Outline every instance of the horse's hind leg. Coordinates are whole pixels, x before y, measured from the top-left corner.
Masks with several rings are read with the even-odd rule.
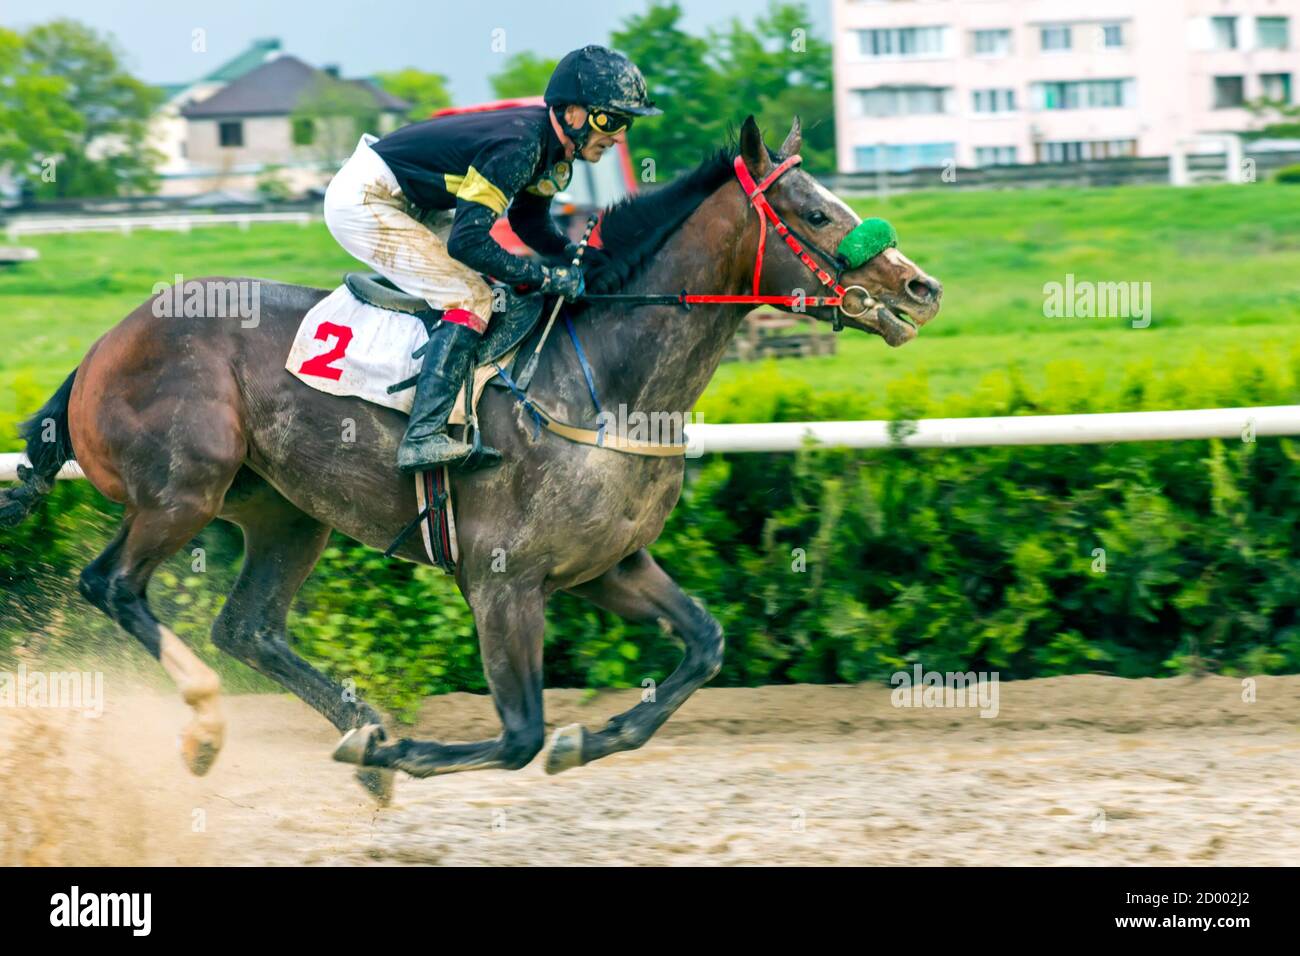
[[[644,550],[638,551],[597,579],[568,590],[630,621],[667,621],[685,642],[685,656],[673,673],[637,706],[612,718],[600,731],[593,733],[576,724],[556,730],[545,768],[551,774],[577,767],[613,753],[640,748],[694,691],[716,675],[723,660],[724,640],[720,624],[678,586]]]
[[[396,768],[417,777],[468,770],[495,769],[521,770],[541,751],[544,741],[542,650],[544,627],[544,597],[540,587],[516,588],[504,583],[491,585],[467,594],[475,615],[484,667],[504,732],[497,738],[473,743],[451,744],[405,739],[381,745],[370,727],[354,731],[340,742],[334,758],[367,766]]]
[[[84,597],[139,640],[167,671],[195,716],[181,736],[182,755],[189,769],[198,776],[206,773],[218,755],[224,739],[224,724],[219,705],[219,680],[214,672],[152,614],[145,597],[149,580],[158,566],[194,537],[213,517],[215,506],[196,499],[178,495],[168,506],[144,509],[129,506],[121,529],[105,551],[81,574],[80,589]]]

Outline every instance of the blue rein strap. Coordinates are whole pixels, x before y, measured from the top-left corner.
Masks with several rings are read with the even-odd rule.
[[[605,429],[608,422],[604,419],[603,410],[594,383],[593,371],[585,355],[570,316],[565,314],[565,323],[570,338],[574,346],[590,395],[599,417],[600,422],[597,432],[597,446],[602,448],[604,439]]]
[[[500,363],[493,362],[493,365],[501,379],[512,393],[517,401],[531,416],[533,420],[534,439],[540,437],[540,429],[548,420],[541,412],[535,404],[507,373]]]
[[[608,422],[604,420],[602,406],[595,387],[593,370],[582,347],[571,319],[566,314],[565,321],[567,330],[576,352],[591,398],[600,418],[600,424],[596,431],[597,436],[596,447],[603,447],[606,426]],[[538,438],[542,427],[549,424],[550,418],[539,408],[499,362],[492,362],[497,374],[505,384],[516,400],[532,417],[534,438]]]

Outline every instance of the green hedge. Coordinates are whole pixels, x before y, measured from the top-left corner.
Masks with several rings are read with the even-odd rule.
[[[1286,184],[1295,184],[1300,183],[1300,164],[1295,164],[1284,167],[1280,169],[1273,175],[1276,182]]]
[[[793,454],[713,456],[691,463],[684,495],[653,553],[687,590],[704,600],[728,631],[728,655],[717,684],[880,680],[916,660],[933,669],[996,669],[1005,679],[1091,671],[1149,677],[1205,669],[1229,674],[1300,671],[1300,468],[1300,444],[1283,438],[1089,446],[868,451],[824,450]],[[337,536],[299,600],[290,624],[303,653],[340,678],[350,677],[377,702],[406,715],[426,693],[484,689],[470,614],[448,578],[433,570],[395,562]],[[1049,388],[1033,391],[1011,374],[990,376],[969,394],[931,401],[923,380],[902,381],[886,395],[822,394],[788,383],[773,364],[709,396],[701,406],[707,420],[795,420],[869,417],[910,418],[1294,403],[1300,351],[1289,355],[1235,354],[1153,381],[1141,369],[1131,370],[1117,391],[1104,391],[1099,372],[1071,363],[1051,368]],[[61,483],[48,509],[16,531],[0,532],[0,626],[10,643],[36,632],[54,652],[116,648],[123,640],[75,595],[75,575],[108,535],[113,512],[83,483]],[[666,676],[680,653],[656,628],[629,625],[562,594],[551,603],[546,653],[549,686],[630,686]],[[218,522],[201,537],[209,568],[196,574],[187,552],[163,568],[153,592],[161,616],[211,658],[205,635],[238,562],[238,532]],[[269,687],[234,665],[222,665],[236,687]],[[18,403],[33,408],[43,395]]]

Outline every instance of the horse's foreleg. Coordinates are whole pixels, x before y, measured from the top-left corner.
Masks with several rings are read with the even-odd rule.
[[[546,764],[547,773],[558,773],[614,753],[641,747],[693,692],[717,674],[723,659],[724,641],[721,625],[687,594],[658,565],[645,549],[632,555],[603,575],[569,591],[630,621],[667,621],[685,642],[685,657],[671,675],[633,708],[612,718],[601,730],[593,733],[576,724],[556,730]]]
[[[222,514],[242,526],[245,539],[245,557],[240,575],[212,629],[213,644],[278,683],[319,712],[341,732],[368,724],[378,726],[382,723],[379,713],[354,693],[322,673],[296,653],[290,646],[286,623],[293,598],[315,566],[329,538],[330,528],[303,513],[263,482],[251,483],[246,479],[237,484],[239,499]],[[385,804],[392,798],[392,772],[360,768],[356,778],[373,797]]]
[[[237,505],[222,514],[243,528],[246,554],[240,574],[212,630],[213,644],[286,688],[323,715],[341,732],[381,720],[377,712],[345,687],[319,671],[291,649],[286,624],[293,599],[317,563],[330,535],[329,527],[303,513],[264,483],[250,491],[244,484]]]
[[[452,744],[404,739],[391,743],[379,743],[370,727],[355,731],[340,742],[335,758],[368,766],[396,768],[416,777],[470,770],[493,769],[519,769],[530,763],[543,747],[545,735],[542,694],[542,648],[544,628],[544,596],[540,587],[513,588],[507,583],[493,583],[467,595],[474,610],[484,668],[503,729],[499,738],[474,743]]]

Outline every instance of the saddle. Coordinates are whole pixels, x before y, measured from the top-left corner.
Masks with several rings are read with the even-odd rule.
[[[492,315],[486,332],[480,340],[475,356],[475,367],[486,365],[499,359],[517,346],[537,324],[542,312],[545,297],[540,293],[520,295],[504,284],[492,283],[493,303],[505,301],[507,308]],[[442,311],[432,307],[424,300],[404,292],[378,273],[350,272],[344,276],[345,287],[360,301],[379,308],[413,316],[421,320],[430,334],[442,318]],[[390,388],[389,392],[397,392],[415,384],[413,379]],[[419,358],[424,351],[418,350],[413,357]]]

